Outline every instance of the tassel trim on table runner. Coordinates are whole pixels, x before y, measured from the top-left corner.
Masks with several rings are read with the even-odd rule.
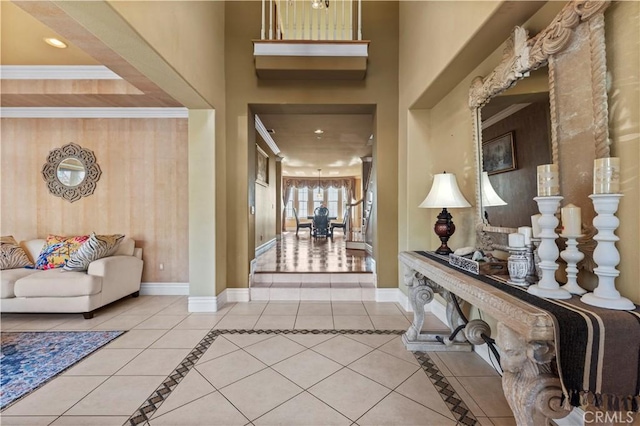
[[[640,412],[640,395],[632,396],[622,396],[610,394],[598,394],[588,391],[583,391],[569,390],[568,395],[563,395],[563,400],[562,405],[564,409],[569,410],[573,407],[588,406],[593,406],[604,411],[609,411],[618,412],[622,411],[631,412]]]

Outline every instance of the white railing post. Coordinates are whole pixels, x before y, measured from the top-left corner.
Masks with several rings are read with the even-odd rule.
[[[287,0],[285,0],[286,14],[286,28],[284,32],[283,30],[283,35],[284,33],[283,39],[285,39],[287,38],[287,34],[291,39],[289,31],[290,30],[289,17],[289,1]]]
[[[301,34],[301,38],[299,39],[303,40],[306,39],[305,31],[306,11],[306,3],[304,0],[302,3],[302,15]]]
[[[273,19],[272,15],[273,9],[273,0],[269,0],[269,40],[272,40],[273,38]]]
[[[358,40],[362,40],[362,0],[358,0]]]
[[[333,39],[336,40],[337,38],[337,7],[334,6],[334,10],[333,29]]]
[[[327,9],[325,9],[325,40],[329,40],[329,10]]]
[[[261,32],[261,40],[264,40],[265,38],[265,6],[266,0],[262,0],[262,5]]]
[[[349,36],[351,40],[354,40],[355,36],[353,25],[353,0],[349,0]]]
[[[345,6],[346,0],[342,0],[342,27],[341,40],[345,40],[345,27],[346,23]]]
[[[317,31],[317,40],[321,40],[321,26],[322,26],[321,22],[322,14],[320,9],[316,9],[317,22],[318,26]]]
[[[298,38],[297,29],[297,2],[294,1],[293,4],[293,39],[300,39]]]

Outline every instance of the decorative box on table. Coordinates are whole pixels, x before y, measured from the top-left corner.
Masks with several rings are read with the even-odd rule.
[[[449,264],[455,267],[477,275],[507,275],[509,274],[506,261],[495,260],[490,262],[480,262],[464,257],[451,254],[449,256]]]

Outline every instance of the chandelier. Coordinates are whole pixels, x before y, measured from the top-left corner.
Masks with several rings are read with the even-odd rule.
[[[318,189],[315,195],[316,200],[323,200],[324,198],[323,193],[320,182],[321,170],[322,169],[317,169],[318,171]]]
[[[312,0],[311,3],[311,7],[316,10],[321,9],[324,7],[328,8],[329,6],[329,0]]]

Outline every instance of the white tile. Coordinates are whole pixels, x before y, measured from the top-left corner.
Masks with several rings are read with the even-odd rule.
[[[329,285],[331,281],[331,274],[301,274],[301,280],[302,284],[309,284],[313,283],[318,284],[324,284]]]
[[[314,288],[327,289],[331,287],[330,282],[302,282],[301,284],[301,288]]]
[[[162,382],[166,378],[166,374],[162,376],[113,376],[103,383],[86,397],[76,404],[68,411],[64,414],[71,415],[84,415],[88,416],[105,415],[131,415],[142,403]]]
[[[272,287],[270,290],[270,301],[278,301],[278,300],[282,301],[289,300],[293,301],[296,300],[300,300],[300,288],[276,288]]]
[[[204,363],[196,365],[196,369],[211,383],[218,389],[222,388],[228,385],[263,369],[266,368],[266,365],[244,351],[236,351]]]
[[[262,273],[254,273],[253,278],[253,283],[271,284],[273,280],[273,276],[272,274]]]
[[[414,425],[455,426],[456,422],[437,413],[397,393],[393,392],[382,401],[365,414],[362,418],[358,419],[358,425],[399,425]]]
[[[301,275],[302,274],[288,273],[275,273],[277,274],[273,274],[273,278],[272,282],[275,283],[301,283],[303,279]]]
[[[342,301],[360,301],[362,298],[361,288],[359,287],[357,288],[331,288],[331,300]]]
[[[251,420],[253,420],[271,410],[289,399],[302,392],[301,388],[274,371],[270,369],[266,369],[225,387],[221,388],[220,391],[241,413]]]
[[[250,315],[252,316],[261,315],[267,303],[262,301],[253,301],[249,302],[245,302],[237,303],[235,305],[231,306],[226,316],[233,316]]]
[[[289,289],[290,288],[300,288],[301,286],[301,282],[297,281],[289,281],[281,282],[280,281],[272,283],[271,288]]]
[[[239,329],[252,329],[258,321],[259,317],[258,315],[234,315],[228,314],[214,326],[214,329],[224,330]]]
[[[341,425],[348,426],[353,422],[308,393],[304,392],[295,397],[255,420],[253,423],[257,426],[277,425],[300,426],[318,425],[329,426],[337,426]]]
[[[154,417],[150,423],[154,426],[159,426],[163,425],[170,426],[184,425],[195,426],[239,426],[247,424],[248,420],[225,398],[219,392],[215,392],[194,401],[158,417]]]
[[[2,418],[1,416],[3,426],[46,426],[50,424],[55,420],[56,420],[56,416],[9,416],[3,413]],[[127,421],[127,417],[123,417],[123,421]]]
[[[109,349],[105,348],[97,351],[64,373],[65,376],[108,376],[112,375],[141,353],[143,349]]]
[[[367,316],[367,312],[364,307],[363,303],[359,301],[355,302],[346,302],[336,301],[332,303],[332,312],[334,316],[347,315],[352,315]]]
[[[373,350],[371,347],[347,338],[344,336],[338,336],[333,339],[331,339],[318,345],[313,348],[314,351],[319,353],[324,356],[343,365],[347,365],[370,352]]]
[[[307,389],[330,375],[343,368],[341,365],[311,350],[305,350],[305,351],[282,361],[271,367],[304,389]]]
[[[252,345],[245,347],[244,350],[259,360],[267,365],[272,365],[283,360],[303,351],[307,349],[303,346],[298,344],[280,335],[276,335],[273,337]]]
[[[104,348],[106,349],[127,348],[138,348],[145,349],[167,332],[166,330],[131,330],[117,338]]]
[[[362,295],[361,297],[363,301],[375,301],[376,299],[376,289],[372,287],[373,288],[363,288],[365,287],[361,288]]]
[[[127,423],[129,416],[73,416],[69,415],[60,417],[50,425],[54,426],[119,426]],[[5,425],[9,426],[10,422]]]
[[[254,327],[254,329],[267,330],[290,330],[294,328],[296,317],[295,315],[262,315]]]
[[[4,425],[4,416],[17,415],[31,416],[42,415],[60,415],[64,413],[75,404],[103,383],[108,378],[103,376],[60,376],[24,398],[2,412],[3,422]]]
[[[374,274],[370,273],[371,274],[358,274],[358,277],[359,283],[364,284],[373,284],[374,282]]]
[[[252,301],[268,301],[270,298],[270,288],[251,287],[250,292],[250,297]]]
[[[209,330],[203,330],[182,329],[178,330],[170,330],[163,336],[150,346],[150,348],[180,348],[193,349],[207,334]]]
[[[333,316],[311,316],[297,316],[296,321],[294,328],[297,329],[309,330],[320,329],[334,329]]]
[[[375,350],[350,364],[349,368],[391,389],[395,388],[421,368],[417,365],[406,362],[378,350]]]
[[[216,391],[216,390],[196,369],[192,369],[172,392],[153,415],[154,418],[158,417],[177,408]]]
[[[183,360],[190,351],[190,349],[146,349],[115,374],[119,376],[123,375],[128,376],[158,376],[162,375],[166,376],[173,371],[176,366]]]
[[[332,282],[331,284],[331,288],[340,289],[344,289],[361,288],[361,285],[357,282]]]
[[[283,302],[279,302],[270,302],[266,307],[262,314],[263,316],[268,315],[297,315],[299,305],[298,301]]]
[[[172,328],[185,319],[188,315],[156,315],[137,325],[134,329],[170,329]]]
[[[300,289],[300,300],[315,301],[327,301],[331,300],[331,292],[330,288],[304,288],[304,287]]]
[[[347,330],[373,330],[374,328],[368,316],[342,316],[334,315],[334,325],[336,329]]]
[[[331,276],[331,283],[343,283],[348,282],[355,283],[359,283],[359,279],[358,274],[350,273],[332,273]]]

